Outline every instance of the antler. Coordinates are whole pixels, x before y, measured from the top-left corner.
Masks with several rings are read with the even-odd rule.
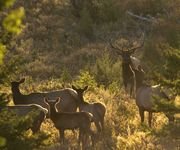
[[[116,45],[118,44],[114,45],[112,42],[112,38],[109,43],[112,48],[115,49],[117,54],[122,55],[122,50],[123,52],[124,47],[120,48],[120,47]]]
[[[139,46],[133,47],[127,50],[131,53],[134,53],[137,49],[142,48],[144,46],[145,36],[143,31],[142,36],[141,40],[142,38],[141,43],[142,44],[137,45]],[[133,43],[132,41],[130,45],[133,45]]]

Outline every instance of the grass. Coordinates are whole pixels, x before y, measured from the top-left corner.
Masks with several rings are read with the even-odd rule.
[[[94,148],[96,150],[165,150],[178,150],[180,147],[180,132],[179,134],[180,128],[180,121],[177,119],[174,125],[168,125],[168,121],[164,114],[160,113],[154,114],[152,128],[147,127],[147,114],[145,114],[145,123],[143,124],[140,123],[140,119],[137,107],[134,99],[130,99],[128,95],[127,96],[122,88],[119,93],[113,93],[100,87],[92,91],[85,92],[85,99],[90,102],[94,102],[98,101],[103,103],[106,105],[107,111],[105,117],[105,130],[101,138],[97,138]],[[51,136],[45,142],[46,146],[41,148],[48,150],[54,150],[58,149],[65,150],[70,149],[74,150],[79,149],[78,144],[78,132],[66,131],[65,133],[66,141],[64,145],[59,143],[59,134],[52,122],[48,119],[42,124],[41,130],[49,134]],[[53,90],[61,88],[62,86],[58,80],[52,80],[51,81],[33,84],[29,80],[20,87],[24,93],[25,88],[27,92],[37,91],[42,91]],[[4,88],[5,92],[9,90],[9,88]],[[93,126],[93,130],[96,131],[94,124]],[[90,147],[89,150],[94,149]],[[8,93],[11,94],[10,90]]]

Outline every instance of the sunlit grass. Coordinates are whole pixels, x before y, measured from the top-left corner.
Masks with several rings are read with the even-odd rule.
[[[105,130],[102,136],[96,138],[94,149],[101,150],[111,150],[109,149],[116,150],[114,149],[121,150],[133,150],[146,149],[150,150],[163,149],[178,149],[179,137],[180,134],[176,131],[179,131],[179,123],[178,119],[174,125],[168,125],[168,121],[166,117],[163,113],[155,113],[153,116],[152,128],[148,128],[148,113],[145,113],[145,123],[143,124],[140,123],[140,118],[137,106],[134,99],[130,99],[128,95],[122,90],[117,93],[113,93],[101,87],[94,90],[90,90],[86,92],[84,96],[86,101],[91,102],[101,102],[106,105],[105,126]],[[79,150],[78,143],[78,131],[73,132],[69,130],[65,132],[66,141],[64,145],[59,143],[59,132],[54,126],[51,120],[47,118],[42,125],[41,130],[51,136],[44,142],[46,146],[41,149],[46,149],[50,150],[59,149],[65,150],[70,148],[71,149]],[[52,80],[40,82],[35,82],[35,83],[30,80],[21,85],[21,89],[23,93],[28,93],[36,91],[41,92],[39,91],[57,90],[63,88],[60,80],[50,79]],[[11,96],[10,88],[4,88],[4,92],[6,91]],[[96,132],[95,126],[93,124],[92,128]],[[70,85],[67,86],[70,87]]]

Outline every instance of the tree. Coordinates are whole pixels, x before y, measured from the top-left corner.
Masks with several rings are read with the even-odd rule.
[[[22,22],[22,20],[24,16],[24,8],[22,7],[15,9],[11,9],[15,1],[16,0],[0,0],[0,15],[3,19],[1,20],[2,24],[0,24],[0,36],[1,34],[0,43],[0,63],[1,65],[3,61],[3,57],[7,49],[8,45],[10,41],[10,36],[12,36],[14,34],[19,34],[21,31],[23,27]]]

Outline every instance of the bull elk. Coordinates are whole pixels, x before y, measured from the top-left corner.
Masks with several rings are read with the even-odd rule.
[[[142,37],[140,41],[140,42],[137,43],[137,41],[123,40],[123,38],[122,37],[119,45],[117,42],[114,42],[113,44],[112,40],[109,42],[112,49],[114,49],[116,53],[122,57],[122,77],[124,86],[126,91],[127,91],[128,84],[130,87],[130,95],[131,97],[134,91],[135,81],[135,75],[133,69],[134,68],[138,69],[137,68],[137,66],[140,65],[140,61],[135,57],[132,56],[132,54],[134,54],[136,50],[142,48],[144,44],[144,33],[142,33]]]

